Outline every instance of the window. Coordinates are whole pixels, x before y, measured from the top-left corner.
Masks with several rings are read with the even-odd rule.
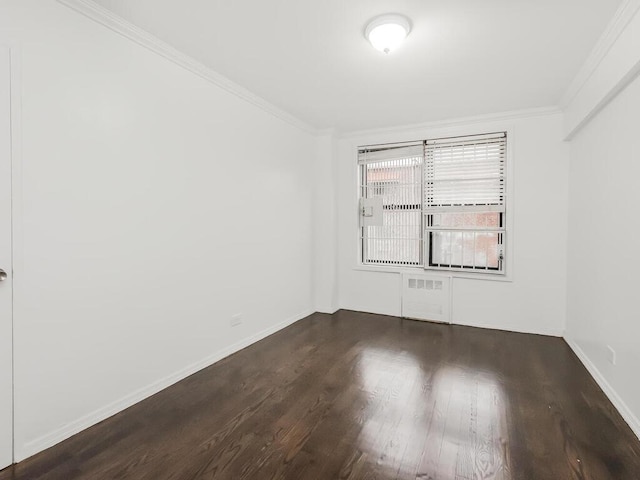
[[[423,156],[423,143],[415,144],[383,146],[361,149],[359,156],[361,179],[361,199],[378,199],[378,203],[381,207],[380,220],[377,224],[363,226],[361,239],[362,259],[363,263],[381,265],[399,265],[418,266],[422,264],[422,238]]]
[[[361,212],[361,259],[363,264],[376,265],[421,266],[425,268],[502,273],[504,269],[506,196],[505,173],[506,149],[506,133],[436,139],[417,143],[372,146],[359,148]]]

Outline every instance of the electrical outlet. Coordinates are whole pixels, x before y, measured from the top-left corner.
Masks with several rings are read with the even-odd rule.
[[[242,315],[240,314],[236,314],[232,316],[231,319],[230,323],[232,327],[238,326],[238,325],[242,324]]]
[[[613,365],[616,365],[617,360],[617,356],[615,351],[612,347],[607,345],[608,358],[609,362]]]

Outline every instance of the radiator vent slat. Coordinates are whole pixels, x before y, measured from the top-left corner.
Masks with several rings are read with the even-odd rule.
[[[430,275],[402,274],[402,280],[403,284],[402,289],[402,316],[410,318],[450,323],[451,282],[451,278],[439,275]]]

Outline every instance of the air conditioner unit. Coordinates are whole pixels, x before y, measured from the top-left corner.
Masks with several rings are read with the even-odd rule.
[[[440,275],[418,274],[402,274],[402,316],[408,318],[448,323],[451,321],[451,277]]]

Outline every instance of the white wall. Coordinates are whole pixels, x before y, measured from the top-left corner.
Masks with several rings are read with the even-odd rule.
[[[22,91],[22,154],[16,194],[15,395],[16,460],[21,460],[199,368],[240,346],[312,311],[312,161],[316,147],[315,138],[134,43],[51,0],[13,0],[0,6],[0,42],[11,41],[21,49]],[[244,324],[231,329],[230,316],[241,312]]]
[[[434,127],[396,129],[392,131],[367,133],[343,139],[339,143],[338,184],[339,304],[341,308],[393,315],[401,315],[400,273],[374,271],[358,267],[358,238],[356,155],[358,145],[417,140],[442,136],[492,132],[508,128],[511,154],[507,168],[513,171],[512,202],[508,206],[511,223],[507,256],[509,273],[507,281],[453,278],[452,323],[517,331],[559,335],[563,334],[566,309],[566,249],[568,146],[562,141],[563,131],[562,116],[558,114],[515,118],[508,121],[476,121],[445,128]]]
[[[640,191],[637,184],[640,173],[640,77],[631,84],[580,131],[571,144],[568,276],[568,303],[567,338],[610,396],[627,421],[640,437],[640,386],[638,370],[640,363],[640,324],[638,310],[638,282],[634,274],[640,269]],[[606,346],[610,346],[617,352],[617,366],[609,364]]]

